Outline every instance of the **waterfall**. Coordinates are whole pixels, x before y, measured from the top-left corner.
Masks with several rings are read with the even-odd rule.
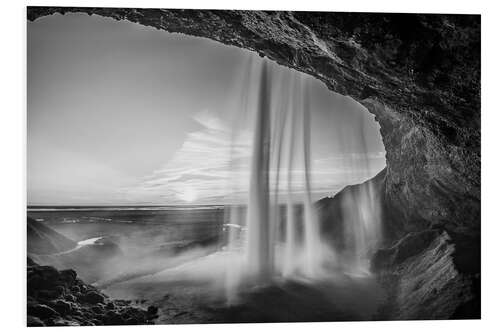
[[[367,182],[356,191],[352,191],[348,193],[342,198],[341,207],[343,217],[344,231],[343,236],[346,246],[342,254],[343,259],[348,272],[358,275],[365,275],[369,274],[370,268],[370,257],[379,246],[382,238],[380,205],[374,186],[371,182]]]
[[[253,135],[248,185],[248,196],[246,205],[228,207],[226,217],[226,251],[234,254],[238,260],[228,260],[225,285],[228,304],[236,303],[238,288],[266,286],[276,278],[314,280],[322,277],[326,266],[336,265],[337,255],[331,246],[325,245],[321,237],[319,222],[312,195],[310,90],[304,73],[289,70],[277,76],[266,59],[249,61],[242,92],[241,111],[234,122],[235,129],[243,123],[250,123]],[[355,267],[362,266],[360,261],[365,259],[367,248],[377,240],[378,234],[370,218],[374,208],[372,192],[345,202],[345,210],[350,218],[345,237],[351,238],[353,244],[348,261]]]
[[[302,109],[300,113],[302,117],[302,147],[298,150],[303,152],[304,183],[303,196],[303,210],[304,232],[304,245],[306,265],[305,269],[308,276],[315,276],[320,268],[321,262],[321,242],[320,238],[317,214],[313,206],[313,201],[311,195],[311,172],[310,163],[311,155],[310,150],[311,146],[310,123],[309,94],[309,90],[302,85],[302,93],[299,95],[303,97]]]
[[[295,210],[294,200],[292,195],[294,190],[293,183],[293,176],[292,172],[288,172],[286,182],[286,208],[285,247],[282,272],[285,277],[290,277],[296,269],[296,258],[297,244]],[[295,99],[292,104],[291,108],[288,109],[287,120],[288,129],[287,133],[288,149],[287,169],[292,171],[294,159],[295,140],[297,117],[296,115],[297,95],[293,95]],[[294,75],[292,83],[292,87],[293,91],[296,91],[298,81]]]
[[[265,60],[262,65],[254,131],[253,147],[249,190],[248,215],[247,230],[248,234],[247,249],[247,267],[258,282],[264,282],[271,277],[272,268],[272,261],[273,251],[270,237],[271,223],[269,205],[269,176],[270,160],[271,114],[269,80],[268,66]]]

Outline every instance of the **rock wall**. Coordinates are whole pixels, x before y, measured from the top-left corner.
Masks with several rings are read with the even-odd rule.
[[[366,191],[372,191],[372,200],[381,206],[379,211],[382,222],[382,239],[377,248],[370,248],[371,270],[375,274],[388,296],[385,302],[380,308],[374,319],[380,320],[437,319],[480,319],[481,301],[480,276],[480,243],[477,237],[445,230],[444,226],[432,226],[422,230],[412,231],[402,236],[398,233],[405,228],[400,224],[405,222],[391,204],[384,202],[384,192],[387,173],[385,169],[373,178],[363,183],[348,186],[331,198],[320,199],[317,204],[321,226],[322,236],[334,246],[338,253],[346,253],[346,248],[353,245],[345,237],[345,231],[350,229],[346,223],[352,223],[351,211],[344,206],[346,198],[359,202]],[[373,219],[375,214],[369,213]]]
[[[437,319],[475,319],[480,318],[479,275],[463,273],[456,261],[457,252],[455,246],[447,232],[433,229],[423,231],[411,232],[393,246],[377,252],[372,261],[372,269],[378,273],[378,278],[390,293],[385,306],[380,309],[379,319],[408,320]]]
[[[400,234],[433,226],[441,226],[453,232],[479,235],[480,224],[480,15],[454,15],[300,12],[187,10],[53,7],[28,7],[27,14],[30,21],[56,13],[80,12],[129,21],[167,31],[209,38],[230,45],[252,50],[278,63],[312,75],[322,81],[333,91],[350,96],[361,103],[375,115],[381,126],[381,133],[387,151],[386,202],[402,219]]]

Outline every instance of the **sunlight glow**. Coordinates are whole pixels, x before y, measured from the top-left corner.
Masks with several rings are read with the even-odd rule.
[[[177,197],[182,200],[190,203],[195,201],[198,197],[198,196],[197,192],[195,188],[190,186],[185,186],[182,192],[177,194]]]

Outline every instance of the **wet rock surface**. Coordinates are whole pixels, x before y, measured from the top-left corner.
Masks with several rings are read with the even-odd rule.
[[[382,249],[376,253],[372,262],[372,268],[378,275],[380,283],[386,286],[385,290],[391,290],[385,305],[378,311],[380,319],[412,320],[421,319],[475,319],[480,318],[480,303],[479,274],[461,270],[460,266],[456,264],[456,249],[449,234],[445,231],[435,229],[410,233],[390,248]]]
[[[50,266],[40,266],[28,257],[27,280],[27,292],[28,296],[27,307],[27,326],[84,326],[107,325],[131,325],[152,324],[157,315],[158,309],[150,306],[146,309],[130,306],[130,301],[116,300],[111,300],[96,288],[83,282],[73,270],[58,270]]]

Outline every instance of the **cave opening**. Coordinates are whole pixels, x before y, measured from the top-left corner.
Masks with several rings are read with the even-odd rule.
[[[333,270],[335,291],[328,294],[327,306],[334,298],[345,305],[356,302],[356,319],[372,316],[380,296],[370,272],[370,258],[383,240],[377,183],[370,180],[385,168],[385,152],[378,123],[365,107],[350,98],[333,92],[317,79],[262,58],[255,53],[204,39],[159,31],[130,22],[80,14],[66,14],[44,18],[29,24],[29,106],[30,114],[28,142],[31,160],[29,201],[32,205],[95,206],[173,207],[193,210],[211,207],[221,211],[208,234],[194,228],[177,232],[177,238],[150,230],[139,236],[119,227],[111,233],[126,255],[118,259],[111,257],[109,265],[97,268],[94,281],[114,297],[132,297],[131,285],[114,284],[118,276],[137,277],[132,260],[138,256],[147,263],[143,271],[156,270],[150,287],[180,278],[192,282],[204,278],[215,279],[217,293],[223,293],[225,304],[238,304],[241,288],[262,286],[262,272],[276,269],[287,299],[290,281],[307,285],[311,281],[323,287],[311,290],[322,293],[326,278],[331,283]],[[145,248],[158,248],[169,242],[188,242],[198,245],[213,234],[219,236],[216,251],[171,256],[183,264],[182,275],[173,274],[163,260],[142,257]],[[102,236],[95,230],[73,228],[43,216],[57,230],[82,242]],[[154,222],[171,222],[175,217],[160,216]],[[352,297],[360,293],[365,296],[364,306]],[[188,211],[179,219],[191,222],[192,213]],[[57,185],[65,188],[64,197],[57,193]],[[239,260],[240,247],[244,248],[245,261]],[[316,262],[329,273],[310,266]],[[351,291],[350,295],[340,295],[341,288]],[[252,220],[258,221],[259,228],[250,227]],[[238,256],[230,256],[236,248]],[[110,213],[106,218],[115,219]]]
[[[183,146],[190,134],[212,129],[221,130],[217,126],[239,127],[250,132],[251,118],[237,119],[242,100],[258,84],[249,80],[249,63],[263,60],[256,53],[203,38],[165,32],[130,22],[83,14],[72,13],[63,15],[55,14],[30,23],[28,47],[34,51],[29,53],[28,62],[30,66],[29,81],[32,88],[28,103],[41,110],[34,114],[28,139],[35,147],[39,138],[44,139],[41,125],[48,125],[52,117],[59,120],[52,126],[58,131],[49,137],[53,141],[71,133],[68,144],[74,144],[81,153],[88,155],[94,150],[95,158],[108,158],[113,167],[124,161],[124,171],[135,176],[139,173],[154,172],[159,165],[175,158],[173,151]],[[276,79],[273,94],[279,95],[295,72],[302,78],[310,93],[313,160],[311,167],[315,172],[324,174],[324,179],[314,179],[314,200],[333,195],[346,186],[363,182],[373,177],[385,167],[385,150],[377,120],[364,106],[350,98],[331,91],[320,80],[269,61],[270,73]],[[196,193],[188,183],[185,187],[175,185],[169,199],[176,203],[190,203],[207,193]],[[76,114],[80,123],[67,130],[62,125],[63,121]],[[81,143],[88,138],[91,129],[101,145]],[[111,151],[122,140],[133,152],[122,149]],[[29,201],[36,203],[51,203],[39,199],[40,195],[33,194]],[[133,154],[142,163],[131,164]],[[151,149],[152,153],[141,152],[141,146]],[[108,130],[111,125],[117,127],[116,134]],[[60,99],[53,98],[54,91],[60,92]],[[327,166],[336,173],[328,173]],[[191,157],[181,156],[185,161]]]
[[[171,323],[407,319],[479,318],[481,306],[480,241],[481,218],[480,135],[480,73],[481,17],[476,15],[153,9],[140,8],[28,7],[28,119],[28,277],[34,273],[36,262],[62,269],[73,268],[86,283],[93,283],[113,298],[141,299],[165,311],[157,323]],[[290,137],[290,112],[279,112],[287,104],[298,110],[297,132]],[[336,260],[319,260],[332,273],[324,280],[315,268],[318,256]],[[297,142],[292,164],[285,154],[270,153]],[[382,210],[382,230],[365,222]],[[40,291],[28,281],[29,304]],[[293,176],[299,192],[289,191],[287,174]],[[237,251],[245,253],[246,267],[238,256],[227,255]],[[170,301],[179,306],[179,313],[171,313]],[[332,91],[355,98],[361,105]],[[377,117],[378,125],[364,107]],[[241,206],[252,207],[250,215]],[[298,73],[276,64],[298,69]],[[270,224],[272,232],[262,233]],[[105,321],[92,318],[99,325]]]

